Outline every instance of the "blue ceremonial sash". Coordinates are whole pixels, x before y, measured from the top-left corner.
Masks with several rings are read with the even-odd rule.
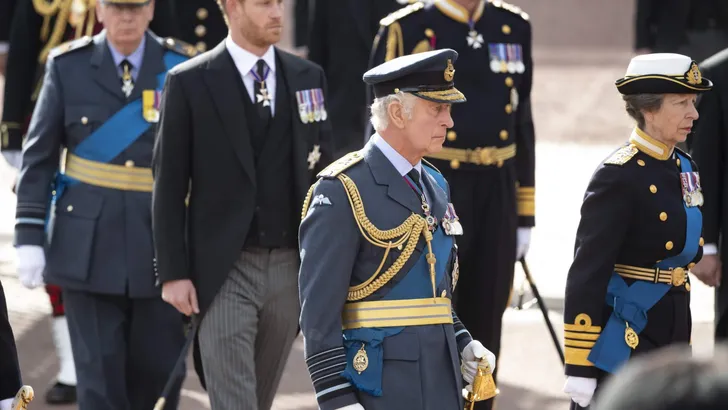
[[[108,163],[129,147],[152,126],[143,116],[142,98],[130,102],[115,113],[96,130],[77,145],[73,151],[73,154],[82,158],[97,162]],[[172,51],[166,51],[163,57],[165,70],[157,75],[157,91],[161,92],[168,71],[178,64],[187,60],[187,57]],[[53,211],[55,205],[67,186],[75,184],[79,181],[57,171],[52,188],[54,192],[50,199],[50,209]],[[53,212],[49,212],[46,221],[46,232],[52,232],[52,224],[49,220],[52,216]]]
[[[625,340],[626,322],[639,335],[647,324],[647,313],[671,288],[670,284],[636,281],[629,287],[620,275],[614,272],[610,280],[607,291],[606,302],[614,310],[606,326],[589,354],[588,358],[596,367],[612,374],[622,364],[630,358],[632,349],[628,346]],[[698,207],[688,207],[683,203],[687,219],[685,245],[680,254],[657,263],[654,267],[661,269],[668,269],[687,266],[697,255],[702,227],[702,214]],[[686,173],[692,172],[690,160],[677,153],[681,166],[681,172]]]
[[[356,389],[377,397],[382,395],[383,350],[382,345],[385,338],[400,333],[405,327],[388,327],[384,328],[361,328],[344,330],[344,345],[347,357],[347,366],[341,374],[354,385]],[[410,299],[433,298],[429,265],[426,259],[427,251],[426,246],[418,260],[402,279],[383,296],[381,300],[405,300]],[[436,258],[435,267],[435,283],[439,284],[443,279],[453,244],[453,238],[445,234],[442,226],[438,225],[431,242],[433,252]],[[361,374],[353,368],[353,360],[363,343],[368,359],[368,367]],[[446,182],[440,174],[428,170],[445,192],[447,192]],[[422,192],[416,188],[416,184],[412,184],[420,195]]]

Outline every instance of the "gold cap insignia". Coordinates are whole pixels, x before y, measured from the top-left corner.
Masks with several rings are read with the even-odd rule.
[[[447,67],[444,72],[444,79],[449,82],[453,80],[455,72],[455,70],[451,59],[448,59],[448,63]]]
[[[698,85],[702,83],[702,75],[696,62],[693,61],[689,70],[685,75],[686,79],[690,85]]]

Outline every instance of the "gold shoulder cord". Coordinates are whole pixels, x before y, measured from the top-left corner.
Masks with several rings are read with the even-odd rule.
[[[74,39],[81,38],[84,33],[84,21],[86,22],[85,35],[92,35],[96,20],[95,11],[96,0],[50,0],[32,0],[34,8],[39,15],[43,16],[43,23],[40,35],[41,41],[46,42],[38,57],[38,62],[44,64],[51,50],[55,47],[62,43],[67,26],[69,23],[76,29]],[[50,18],[56,14],[56,18],[50,38],[49,33]]]
[[[386,46],[386,50],[385,61],[388,61],[404,54],[404,48],[403,35],[401,26],[398,22],[394,22],[389,26],[388,30],[388,34]]]

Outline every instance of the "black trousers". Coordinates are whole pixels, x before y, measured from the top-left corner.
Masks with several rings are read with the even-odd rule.
[[[502,320],[511,293],[515,266],[517,221],[515,170],[511,163],[502,168],[488,167],[475,172],[442,170],[450,185],[452,201],[463,228],[463,235],[457,238],[460,269],[460,277],[453,296],[454,307],[459,317],[474,339],[479,341],[498,357],[500,349]],[[476,403],[475,410],[490,410],[497,398]]]
[[[77,375],[78,410],[121,410],[152,409],[173,369],[185,341],[182,317],[175,308],[159,298],[132,299],[124,296],[106,295],[64,290],[63,294]],[[167,400],[165,410],[177,409],[182,381],[181,377],[179,382]]]

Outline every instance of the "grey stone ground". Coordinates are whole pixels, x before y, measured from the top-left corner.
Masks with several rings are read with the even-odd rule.
[[[536,282],[549,307],[551,319],[561,339],[563,294],[566,275],[570,262],[581,197],[591,173],[600,160],[627,136],[631,125],[623,111],[612,82],[623,73],[630,55],[632,0],[616,0],[606,2],[567,0],[550,0],[548,7],[540,0],[524,0],[519,4],[531,13],[536,39],[536,71],[533,95],[537,140],[537,223],[528,260]],[[505,319],[502,354],[498,362],[500,396],[498,410],[546,410],[567,409],[568,399],[560,392],[564,379],[561,366],[540,312],[535,306],[523,311],[508,309]],[[16,175],[2,162],[0,168],[0,277],[6,290],[11,320],[18,340],[25,381],[42,394],[58,368],[50,335],[49,302],[44,290],[28,290],[19,285],[14,275],[14,254],[11,243],[15,198],[7,189]],[[317,410],[302,356],[302,340],[298,339],[293,347],[273,410]],[[697,354],[710,354],[712,350],[713,291],[694,280],[693,290],[694,347]],[[209,409],[208,397],[200,387],[190,363],[183,393],[182,410]],[[49,410],[40,397],[32,405],[33,410]],[[521,271],[517,269],[516,290],[522,280]],[[70,410],[76,407],[68,406],[56,409]]]

